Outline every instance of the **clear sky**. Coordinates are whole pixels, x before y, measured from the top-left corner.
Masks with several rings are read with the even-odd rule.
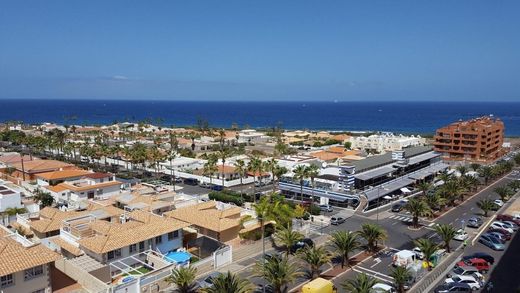
[[[128,1],[51,1],[1,0],[0,5],[0,98],[88,98],[107,99],[130,98],[134,99],[227,100],[408,100],[520,100],[520,1],[435,0],[335,1],[248,1]]]

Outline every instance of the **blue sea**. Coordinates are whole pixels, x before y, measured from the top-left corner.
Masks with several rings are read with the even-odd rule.
[[[504,121],[507,136],[520,136],[520,102],[362,102],[277,102],[185,101],[101,100],[0,100],[0,121],[15,120],[31,123],[52,122],[67,124],[105,124],[126,121],[135,122],[147,119],[166,126],[182,126],[195,125],[198,119],[206,120],[213,127],[231,127],[234,122],[241,127],[251,127],[255,128],[281,126],[286,129],[370,131],[387,131],[406,134],[432,134],[437,128],[458,120],[493,114]]]

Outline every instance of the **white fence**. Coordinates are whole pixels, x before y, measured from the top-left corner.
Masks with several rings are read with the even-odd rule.
[[[213,253],[214,264],[214,268],[216,269],[220,267],[228,264],[232,262],[232,247],[228,245],[218,249],[218,250]]]

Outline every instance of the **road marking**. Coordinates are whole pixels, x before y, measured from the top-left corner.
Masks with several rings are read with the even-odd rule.
[[[369,267],[371,267],[372,268],[380,263],[381,263],[381,259],[379,258],[375,258],[374,260],[375,262],[376,263]]]
[[[474,208],[475,207],[471,207],[470,210],[473,210]]]
[[[459,220],[458,216],[454,221],[455,221]]]
[[[398,222],[393,222],[391,225],[393,226],[394,225],[398,224]]]
[[[468,212],[466,212],[462,214],[463,216],[468,214],[466,213]]]
[[[433,222],[429,224],[428,227],[431,227],[435,225],[435,223]]]
[[[384,274],[362,267],[358,266],[354,268],[353,269],[353,270],[359,273],[365,273],[372,276],[372,277],[376,278],[385,282],[393,282],[393,278]]]
[[[435,234],[433,234],[426,238],[430,239],[434,237],[436,237],[437,234],[433,233]]]

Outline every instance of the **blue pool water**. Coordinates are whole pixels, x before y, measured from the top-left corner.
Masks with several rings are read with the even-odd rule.
[[[173,251],[169,252],[163,257],[167,260],[171,262],[174,262],[178,264],[182,264],[187,262],[190,260],[191,256],[191,254],[187,252],[179,251]]]

